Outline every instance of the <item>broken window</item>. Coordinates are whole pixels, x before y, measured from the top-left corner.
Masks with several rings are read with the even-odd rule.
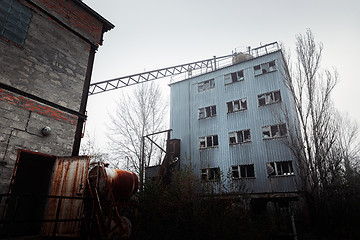
[[[247,165],[240,165],[232,166],[232,177],[233,179],[246,178],[253,178],[255,177],[254,164],[249,164]]]
[[[288,134],[287,133],[286,124],[282,124],[280,125],[279,126],[280,136],[284,136]]]
[[[218,145],[218,136],[216,135],[211,135],[213,136],[201,137],[200,136],[199,141],[200,149],[206,148],[217,147]]]
[[[235,111],[239,111],[240,109],[240,105],[239,100],[235,100],[233,103],[234,107],[233,110]]]
[[[201,180],[204,181],[216,181],[220,180],[220,168],[207,168],[205,169],[201,169]]]
[[[206,91],[207,90],[211,89],[215,87],[215,83],[214,79],[212,79],[198,83],[198,92]]]
[[[275,71],[276,69],[275,60],[270,62],[269,63],[269,71]]]
[[[278,162],[273,162],[267,163],[267,168],[272,170],[270,171],[268,171],[268,175],[271,176],[283,176],[294,175],[294,169],[293,171],[292,161],[280,161]]]
[[[254,75],[257,76],[263,74],[270,73],[268,72],[276,71],[275,59],[274,61],[273,59],[273,61],[254,66]]]
[[[262,74],[261,67],[260,65],[256,65],[258,66],[254,66],[254,74],[255,76],[260,75]]]
[[[224,75],[224,82],[225,84],[229,84],[232,83],[231,76],[231,74],[228,74]]]
[[[232,113],[233,111],[233,102],[229,102],[227,103],[228,113]]]
[[[286,124],[277,124],[279,125],[266,126],[262,127],[262,135],[263,139],[275,138],[284,137],[288,134],[287,133]]]
[[[200,137],[199,140],[200,144],[200,148],[205,148],[206,146],[206,144],[205,137]]]
[[[213,146],[213,140],[212,136],[210,136],[206,138],[206,143],[208,147],[211,146]]]
[[[242,69],[241,71],[235,72],[228,74],[224,75],[224,83],[227,84],[228,84],[244,80],[244,73]]]
[[[199,108],[199,119],[200,119],[216,116],[216,106],[214,105],[212,106],[211,106],[203,108]]]
[[[210,85],[210,88],[214,88],[215,87],[215,83],[214,79],[210,79],[209,81]]]
[[[207,177],[208,175],[208,169],[201,169],[201,180],[205,181],[209,178]]]
[[[206,107],[205,109],[206,113],[206,116],[211,116],[211,108],[210,107]]]
[[[236,144],[237,142],[236,132],[232,132],[230,133],[229,134],[229,140],[230,144]]]
[[[236,72],[232,73],[231,74],[231,78],[232,82],[237,82],[237,76]]]
[[[269,71],[269,67],[268,63],[264,63],[266,64],[261,64],[261,66],[262,74],[268,73]]]
[[[205,108],[200,108],[199,111],[199,119],[205,118],[206,114],[205,116]]]
[[[218,137],[219,136],[215,135],[213,137],[212,135],[213,141],[213,146],[218,146]]]
[[[24,44],[28,29],[28,28],[32,14],[30,9],[25,6],[17,1],[1,1],[0,6],[0,36],[1,36],[21,46],[25,45]]]
[[[246,98],[242,98],[244,99],[240,99],[241,105],[240,107],[242,107],[240,108],[244,110],[247,109],[247,102]]]
[[[262,106],[271,104],[276,103],[281,101],[281,95],[279,90],[278,90],[276,91],[275,91],[258,95],[258,100],[259,106]]]
[[[230,132],[229,135],[229,144],[237,144],[244,143],[252,141],[251,140],[250,130],[249,129],[247,130],[243,130],[234,132]]]
[[[247,100],[246,98],[242,98],[242,99],[232,101],[227,103],[228,113],[236,112],[238,111],[242,111],[247,109]]]
[[[205,91],[202,89],[204,89],[203,85],[205,84],[201,83],[198,83],[198,92]]]
[[[238,71],[237,74],[237,81],[245,80],[244,79],[244,74],[243,69],[242,71]]]
[[[262,127],[263,140],[264,139],[266,139],[271,137],[270,132],[270,126],[265,126],[267,127]]]

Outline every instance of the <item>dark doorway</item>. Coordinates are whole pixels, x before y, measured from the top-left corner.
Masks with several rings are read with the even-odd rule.
[[[4,234],[12,236],[25,236],[38,235],[41,229],[44,216],[45,206],[47,202],[46,195],[48,195],[51,177],[56,158],[53,156],[47,155],[26,151],[18,151],[18,157],[17,166],[14,172],[14,181],[10,190],[12,195],[9,199],[7,204],[5,221],[6,221],[2,230],[2,235]]]

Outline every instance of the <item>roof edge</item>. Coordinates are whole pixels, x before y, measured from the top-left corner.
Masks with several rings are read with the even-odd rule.
[[[99,14],[82,1],[80,0],[71,0],[76,3],[85,9],[104,24],[103,32],[106,32],[114,28],[116,26],[114,25]]]

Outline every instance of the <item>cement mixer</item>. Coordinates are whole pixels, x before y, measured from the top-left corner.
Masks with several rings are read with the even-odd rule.
[[[99,162],[90,164],[93,165],[89,172],[88,178],[89,192],[93,201],[92,205],[95,213],[95,218],[98,229],[97,237],[105,237],[109,239],[127,239],[130,237],[132,230],[131,217],[129,213],[129,207],[137,208],[130,199],[138,189],[138,178],[135,173],[123,170],[108,168],[108,166],[101,162]],[[125,208],[128,211],[124,211]]]
[[[108,194],[112,192],[115,201],[121,201],[129,199],[138,189],[138,178],[135,173],[123,170],[109,168],[104,166],[99,166],[99,165],[92,168],[89,173],[89,179],[97,179],[97,181],[90,181],[91,186],[97,188],[99,195],[103,196]]]

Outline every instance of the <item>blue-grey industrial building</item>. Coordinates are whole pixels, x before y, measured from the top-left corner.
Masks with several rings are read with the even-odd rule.
[[[224,194],[246,192],[254,198],[291,197],[299,196],[299,174],[297,161],[287,144],[290,134],[295,129],[286,122],[284,111],[291,119],[296,119],[293,100],[284,80],[284,68],[283,55],[276,42],[256,49],[249,49],[247,53],[234,54],[233,60],[231,64],[194,76],[190,74],[188,78],[170,84],[171,91],[170,100],[170,118],[171,138],[181,139],[180,166],[190,165],[194,175],[200,179],[201,184],[205,189]]]

